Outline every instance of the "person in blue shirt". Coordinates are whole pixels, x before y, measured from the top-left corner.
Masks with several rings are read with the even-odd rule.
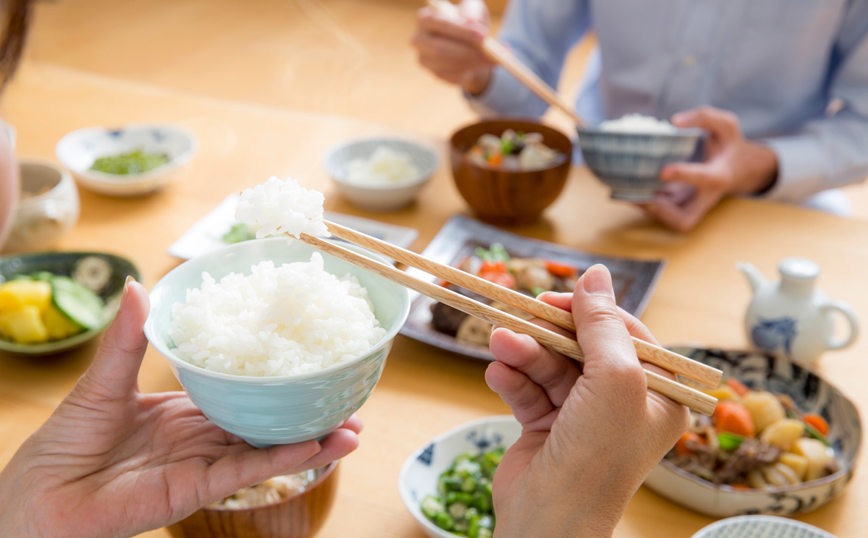
[[[730,195],[761,195],[766,199],[807,205],[844,215],[850,210],[845,196],[834,188],[864,180],[868,172],[868,0],[660,0],[512,0],[504,16],[498,38],[545,81],[556,88],[567,52],[593,29],[599,44],[589,60],[575,108],[591,124],[633,113],[668,119],[677,126],[705,128],[709,133],[704,163],[678,163],[663,168],[660,177],[670,185],[645,209],[661,221],[682,232],[692,228],[724,197]],[[441,79],[461,86],[475,109],[484,115],[501,114],[541,115],[548,106],[501,68],[495,66],[480,52],[479,44],[488,31],[487,13],[481,0],[463,0],[458,18],[445,17],[433,8],[422,8],[413,40],[421,64]]]

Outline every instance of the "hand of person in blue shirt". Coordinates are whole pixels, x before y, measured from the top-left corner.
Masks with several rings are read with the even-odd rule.
[[[432,7],[426,7],[419,10],[417,28],[411,42],[418,52],[418,62],[439,78],[450,83],[458,84],[472,94],[479,94],[487,87],[494,64],[481,52],[481,42],[488,32],[489,14],[484,3],[479,0],[464,0],[457,8],[454,17]]]
[[[730,112],[710,107],[703,107],[675,114],[670,120],[678,127],[699,127],[709,132],[705,142],[705,160],[700,163],[675,163],[665,166],[661,171],[660,178],[669,184],[656,197],[654,203],[641,206],[651,215],[677,231],[686,232],[695,227],[706,214],[726,196],[757,194],[770,188],[776,179],[778,168],[777,157],[771,149],[759,143],[748,140],[742,134],[737,117]]]
[[[106,333],[89,369],[44,425],[24,443],[0,475],[0,527],[2,535],[19,538],[57,536],[68,538],[91,538],[130,536],[179,521],[204,505],[272,477],[323,466],[352,452],[357,446],[361,423],[354,415],[321,442],[313,441],[258,450],[209,422],[183,392],[144,394],[137,390],[137,378],[147,344],[142,329],[148,314],[148,296],[142,285],[128,281],[118,315]]]
[[[497,360],[486,371],[486,382],[507,403],[522,426],[521,438],[505,453],[493,480],[493,498],[497,522],[495,533],[499,538],[529,536],[610,537],[629,501],[646,476],[680,437],[689,423],[688,409],[653,391],[648,391],[644,369],[637,357],[631,335],[656,343],[649,331],[640,322],[616,306],[610,275],[604,266],[593,266],[579,280],[573,294],[546,293],[539,297],[547,303],[572,312],[577,329],[576,336],[586,356],[584,366],[543,347],[530,337],[498,327],[491,336],[490,348]],[[645,367],[672,378],[671,374],[650,366]],[[539,322],[552,330],[565,333],[551,325]]]

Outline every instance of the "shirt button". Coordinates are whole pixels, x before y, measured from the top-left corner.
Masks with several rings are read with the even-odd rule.
[[[695,56],[691,55],[688,55],[684,57],[683,62],[686,67],[693,67],[696,63],[697,61]]]

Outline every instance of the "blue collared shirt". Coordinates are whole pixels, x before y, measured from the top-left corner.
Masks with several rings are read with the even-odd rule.
[[[576,106],[578,113],[592,124],[633,112],[667,119],[674,113],[706,104],[731,111],[738,115],[744,135],[767,144],[778,156],[779,178],[766,197],[795,203],[821,191],[861,181],[868,175],[868,0],[513,0],[504,17],[499,37],[544,80],[556,88],[566,54],[590,30],[595,30],[600,47],[591,56]],[[487,91],[471,102],[482,114],[507,113],[541,116],[548,106],[501,68],[496,68]]]

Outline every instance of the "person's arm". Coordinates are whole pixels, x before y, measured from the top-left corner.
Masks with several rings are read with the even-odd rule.
[[[765,195],[768,199],[792,202],[797,202],[824,190],[862,181],[868,176],[868,2],[851,2],[843,20],[833,52],[835,67],[829,82],[829,94],[832,99],[840,100],[842,107],[836,114],[810,121],[795,133],[784,136],[769,138],[763,141],[776,155],[778,162],[778,174],[776,182]]]
[[[591,25],[588,0],[512,0],[503,18],[498,37],[517,57],[553,88],[557,86],[565,59],[569,51],[583,37]],[[500,114],[513,114],[539,117],[549,106],[501,67],[495,67],[484,90],[477,95],[466,93],[473,108],[484,116]]]
[[[19,172],[8,131],[0,125],[0,252],[12,226],[20,194],[20,187]]]

